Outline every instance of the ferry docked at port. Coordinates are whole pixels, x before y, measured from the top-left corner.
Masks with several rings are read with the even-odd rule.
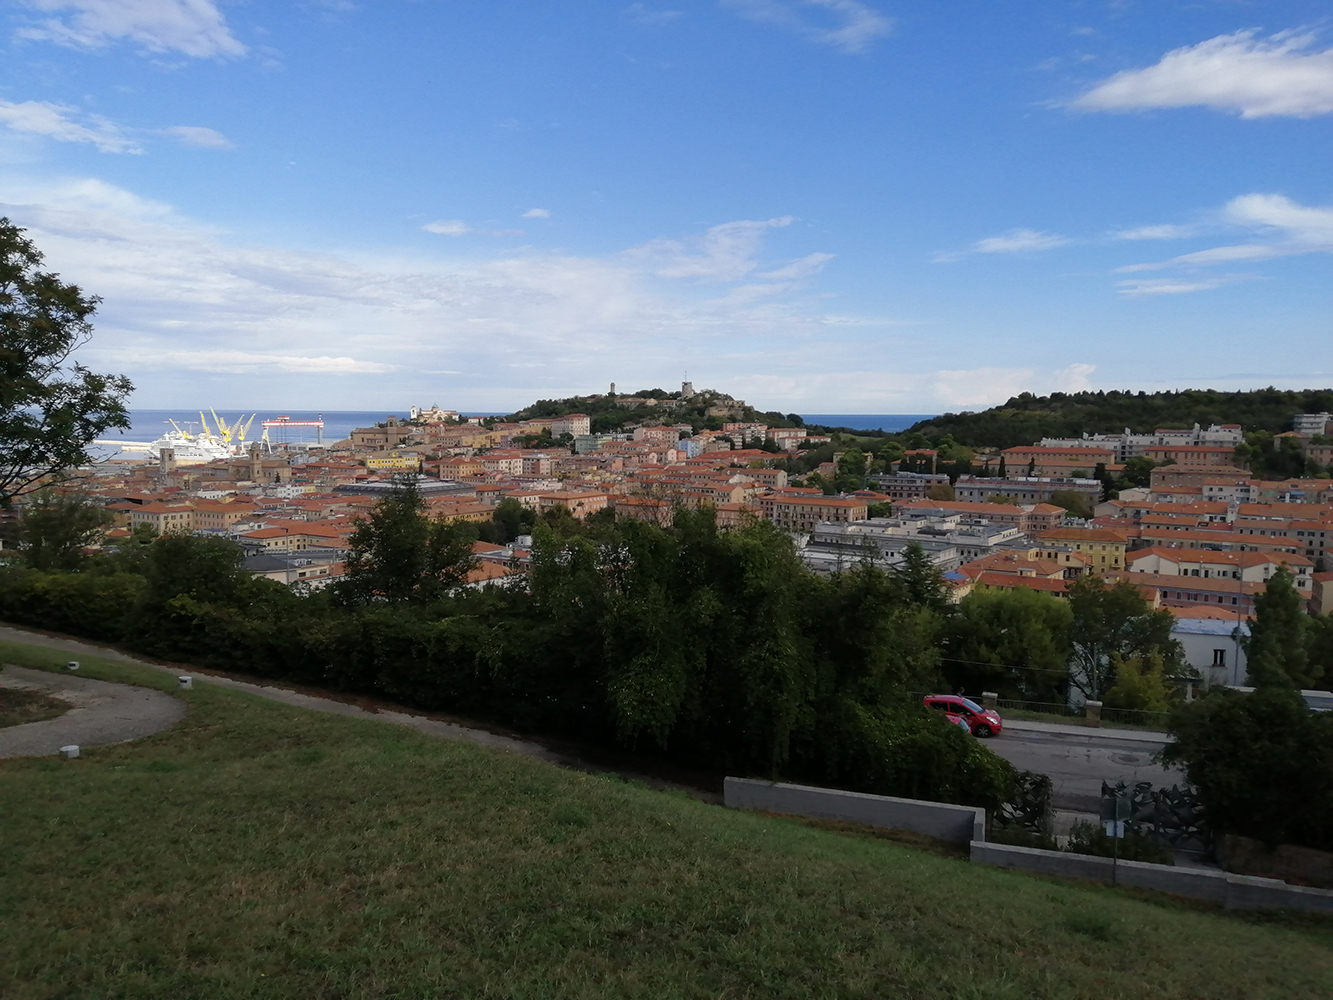
[[[173,449],[176,465],[197,465],[238,456],[246,452],[246,440],[257,414],[253,414],[247,419],[243,415],[230,425],[210,409],[213,419],[212,427],[201,410],[199,424],[202,430],[194,431],[194,421],[182,421],[186,427],[174,420],[167,420],[172,428],[151,442],[115,440],[97,440],[94,444],[119,447],[121,455],[142,455],[146,458],[159,459],[164,449]],[[285,440],[285,431],[290,428],[314,429],[317,443],[322,443],[323,420],[292,420],[284,415],[261,422],[262,435],[258,443],[266,453],[277,448],[300,447]],[[274,430],[281,440],[274,442],[269,435]]]

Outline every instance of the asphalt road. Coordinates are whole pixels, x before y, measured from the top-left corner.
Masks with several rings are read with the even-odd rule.
[[[1152,762],[1152,756],[1165,745],[1162,739],[1147,735],[1140,739],[1124,739],[1122,732],[1111,738],[1094,731],[1075,734],[1007,729],[1001,735],[988,741],[988,747],[1020,768],[1048,774],[1054,782],[1053,804],[1059,809],[1094,813],[1098,811],[1102,781],[1151,781],[1157,786],[1168,786],[1183,782],[1183,775],[1178,771],[1166,770]]]

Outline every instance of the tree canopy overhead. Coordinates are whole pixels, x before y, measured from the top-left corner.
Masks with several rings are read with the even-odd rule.
[[[13,498],[37,487],[52,476],[92,461],[87,447],[108,429],[129,427],[125,401],[134,386],[125,376],[98,374],[71,359],[75,351],[91,338],[91,319],[99,300],[41,268],[43,256],[21,228],[0,216],[0,508],[9,506]]]

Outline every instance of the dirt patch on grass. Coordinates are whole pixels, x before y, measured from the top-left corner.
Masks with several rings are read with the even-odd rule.
[[[70,710],[72,706],[63,700],[38,692],[4,687],[0,686],[0,728],[26,724],[55,718]]]

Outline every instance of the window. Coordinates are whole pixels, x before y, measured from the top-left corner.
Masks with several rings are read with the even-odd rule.
[[[1226,649],[1215,649],[1212,651],[1213,655],[1213,659],[1212,666],[1217,667],[1226,667]]]

